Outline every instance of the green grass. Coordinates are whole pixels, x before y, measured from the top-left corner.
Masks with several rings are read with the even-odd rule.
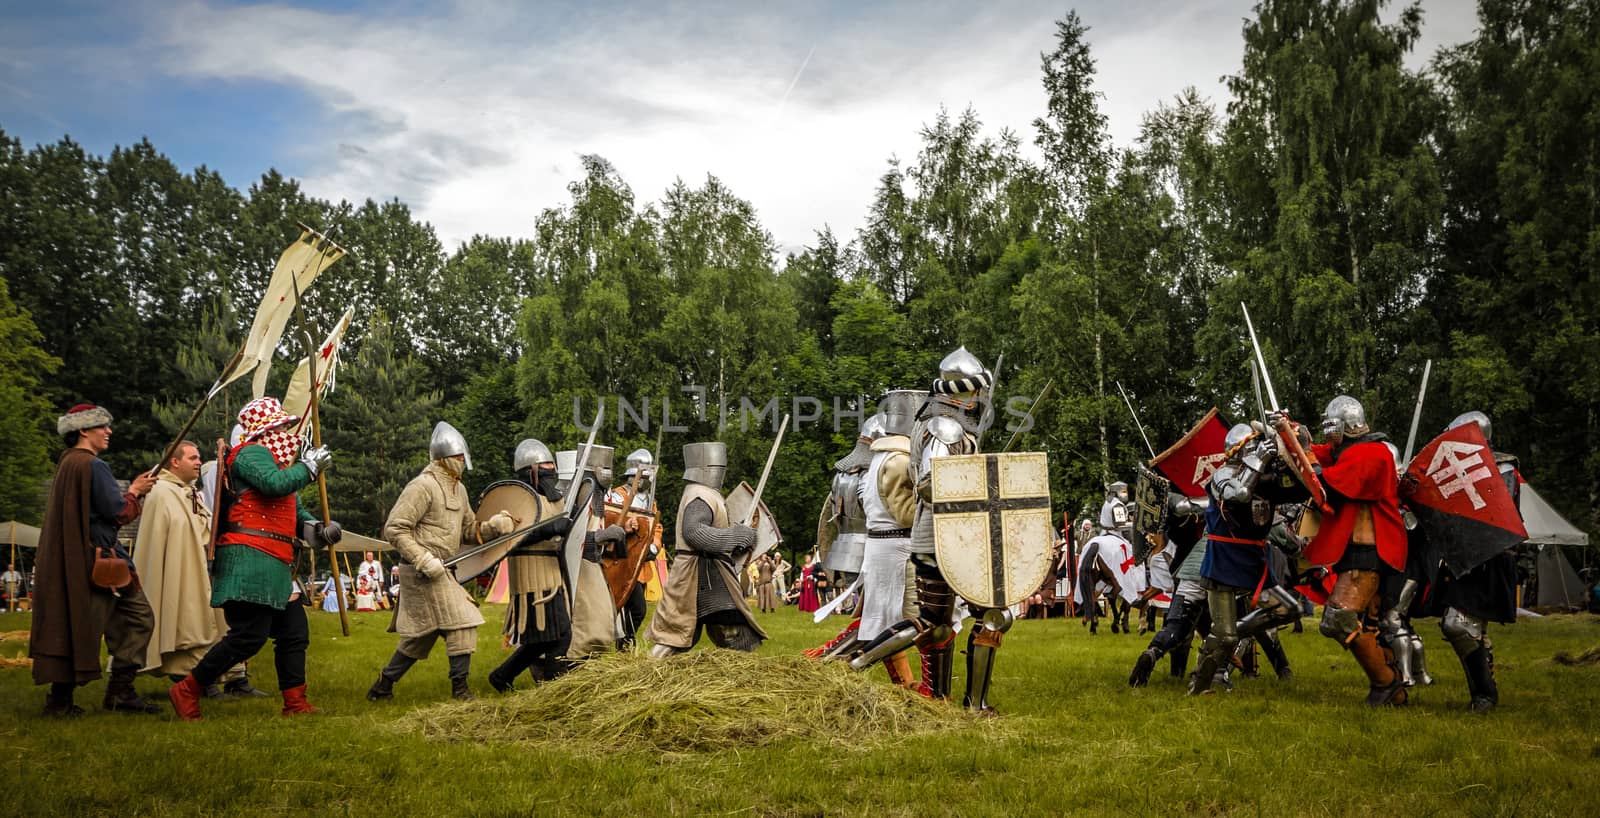
[[[282,720],[275,699],[208,704],[200,725],[98,712],[103,682],[79,690],[89,715],[66,724],[37,716],[44,695],[25,670],[0,670],[0,740],[5,748],[0,813],[27,815],[486,815],[1121,815],[1595,815],[1600,768],[1600,666],[1563,667],[1550,657],[1600,646],[1600,618],[1558,617],[1494,629],[1503,705],[1488,717],[1467,714],[1461,669],[1431,623],[1420,623],[1437,685],[1417,693],[1410,708],[1375,712],[1359,704],[1366,685],[1353,663],[1313,629],[1283,636],[1298,675],[1295,681],[1242,680],[1234,693],[1188,699],[1161,666],[1149,689],[1129,690],[1124,679],[1146,636],[1089,634],[1074,621],[1020,621],[1007,636],[997,666],[993,702],[1006,714],[999,721],[862,749],[810,738],[684,754],[574,752],[557,744],[495,744],[437,740],[391,728],[397,717],[448,698],[442,648],[401,681],[393,704],[369,705],[362,694],[394,647],[387,614],[352,614],[352,637],[340,637],[336,616],[312,612],[310,696],[322,716]],[[773,637],[761,653],[787,655],[823,640],[845,620],[816,625],[790,607],[761,619]],[[473,688],[489,696],[485,675],[503,655],[497,632],[502,610],[490,607],[473,670]],[[254,663],[254,682],[275,689],[269,653]],[[0,615],[0,631],[27,630],[26,614]],[[167,683],[141,678],[140,691],[160,695]],[[18,643],[0,640],[0,655],[18,655]]]

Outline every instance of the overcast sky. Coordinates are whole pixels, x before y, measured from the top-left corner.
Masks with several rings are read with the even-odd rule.
[[[955,113],[971,105],[992,133],[1008,127],[1032,145],[1032,120],[1044,110],[1038,56],[1053,47],[1054,20],[1075,7],[1087,26],[1114,138],[1125,145],[1137,134],[1141,114],[1191,84],[1220,107],[1227,100],[1220,78],[1239,69],[1242,24],[1253,4],[1241,0],[1038,2],[737,3],[451,2],[233,4],[218,2],[0,2],[0,127],[29,146],[68,134],[97,154],[146,136],[185,169],[208,165],[237,187],[247,187],[271,166],[299,179],[313,196],[353,200],[399,198],[435,227],[448,250],[474,234],[528,236],[538,211],[565,203],[582,154],[598,153],[616,165],[640,201],[656,200],[677,177],[695,186],[712,173],[753,203],[780,247],[798,248],[826,224],[843,237],[854,236],[889,157],[914,158],[920,128],[944,106]],[[1476,25],[1468,0],[1427,0],[1422,43],[1411,63],[1420,66],[1438,47],[1468,39]]]

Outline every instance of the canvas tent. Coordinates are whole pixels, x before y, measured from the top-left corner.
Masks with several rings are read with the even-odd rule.
[[[1588,535],[1567,521],[1539,496],[1531,484],[1523,483],[1520,492],[1520,509],[1529,536],[1525,543],[1536,547],[1535,570],[1536,596],[1532,605],[1542,608],[1582,609],[1587,603],[1587,588],[1561,550],[1561,546],[1588,546]]]

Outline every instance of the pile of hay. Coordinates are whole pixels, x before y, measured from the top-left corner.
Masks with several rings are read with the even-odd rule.
[[[559,742],[567,750],[579,748],[598,753],[632,750],[683,752],[761,746],[793,737],[844,745],[872,744],[972,725],[977,719],[952,702],[936,702],[856,672],[839,662],[822,663],[796,656],[760,656],[725,650],[701,650],[666,659],[651,659],[641,654],[615,654],[592,660],[558,680],[501,696],[489,693],[475,702],[445,704],[422,709],[399,720],[395,728],[445,740],[492,742]]]

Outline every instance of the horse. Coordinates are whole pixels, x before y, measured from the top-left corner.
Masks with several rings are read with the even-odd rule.
[[[1131,610],[1136,607],[1142,609],[1147,603],[1147,581],[1145,569],[1134,560],[1132,547],[1127,541],[1113,533],[1105,533],[1090,540],[1084,547],[1078,563],[1078,582],[1074,590],[1074,600],[1079,606],[1092,635],[1097,633],[1098,597],[1106,592],[1113,633],[1132,632],[1129,622]]]

